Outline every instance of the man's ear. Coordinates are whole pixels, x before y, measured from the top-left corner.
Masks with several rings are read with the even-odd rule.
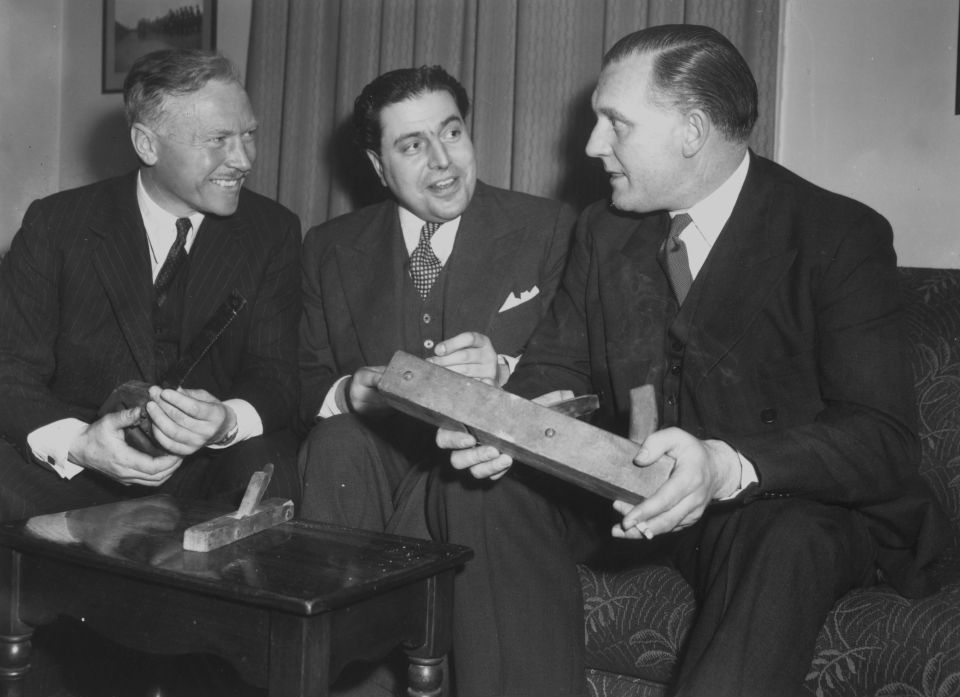
[[[158,161],[158,147],[157,136],[151,129],[140,123],[134,123],[131,127],[130,135],[134,150],[141,161],[148,166],[153,166]]]
[[[695,155],[702,149],[709,139],[712,129],[712,124],[707,114],[700,109],[692,109],[685,117],[684,133],[682,145],[683,153],[684,157],[691,157]]]
[[[365,150],[366,155],[374,169],[383,187],[387,187],[387,183],[384,176],[382,161],[379,155],[374,151],[370,149]]]

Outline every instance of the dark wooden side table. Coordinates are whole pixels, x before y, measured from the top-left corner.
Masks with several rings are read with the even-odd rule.
[[[8,695],[18,695],[30,667],[32,628],[48,623],[61,614],[74,617],[108,638],[135,650],[168,654],[208,652],[228,660],[248,683],[267,687],[271,697],[327,695],[330,683],[347,663],[357,659],[377,660],[401,644],[409,656],[410,695],[428,696],[441,694],[441,662],[450,645],[449,625],[453,571],[473,555],[468,548],[293,520],[207,554],[182,550],[183,529],[226,512],[206,504],[155,496],[0,524],[0,677]]]

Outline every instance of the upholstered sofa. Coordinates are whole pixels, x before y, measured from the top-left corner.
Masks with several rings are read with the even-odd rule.
[[[935,595],[917,600],[904,599],[886,585],[850,592],[835,605],[821,631],[804,687],[818,697],[960,697],[960,471],[960,269],[902,268],[900,273],[919,408],[923,458],[919,469],[950,518],[954,542],[936,569],[943,588]],[[585,609],[588,680],[592,694],[601,697],[650,697],[668,694],[677,655],[696,611],[691,589],[673,569],[656,566],[638,569],[603,570],[581,567]]]

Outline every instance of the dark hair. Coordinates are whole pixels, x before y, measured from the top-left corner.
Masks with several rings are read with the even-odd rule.
[[[353,119],[354,134],[356,142],[362,149],[368,149],[380,154],[381,133],[380,113],[385,107],[431,92],[446,91],[453,97],[460,112],[461,117],[465,119],[468,115],[470,104],[466,91],[461,84],[440,66],[435,65],[393,70],[380,75],[364,87],[354,104]]]
[[[735,141],[747,141],[757,118],[757,86],[751,71],[744,58],[728,39],[714,29],[704,26],[679,24],[657,26],[637,31],[620,39],[603,57],[603,67],[633,55],[653,54],[653,82],[658,98],[681,110],[696,108],[703,109],[724,136]]]
[[[128,124],[139,122],[154,126],[162,121],[164,103],[168,97],[186,95],[202,89],[208,82],[215,80],[240,83],[239,72],[232,62],[220,54],[196,49],[165,49],[146,54],[135,61],[125,79],[123,87],[124,107]]]

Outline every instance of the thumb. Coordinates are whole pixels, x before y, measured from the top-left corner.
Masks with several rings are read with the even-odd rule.
[[[136,406],[106,415],[104,418],[110,420],[110,424],[116,428],[120,429],[136,425],[141,419],[145,417],[144,407]]]

